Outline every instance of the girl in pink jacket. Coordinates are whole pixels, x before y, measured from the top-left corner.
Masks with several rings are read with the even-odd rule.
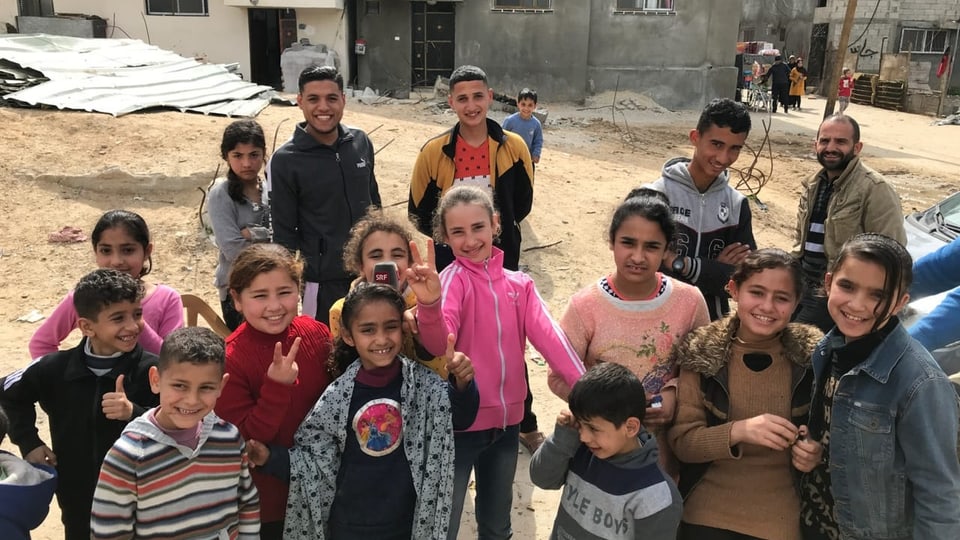
[[[556,373],[571,387],[585,371],[582,362],[548,311],[529,275],[503,269],[503,252],[492,244],[501,224],[489,195],[478,187],[451,188],[441,199],[434,220],[435,239],[451,246],[457,260],[438,275],[433,258],[433,243],[428,240],[428,257],[424,263],[415,244],[410,243],[415,263],[407,270],[408,282],[418,298],[417,315],[421,343],[433,354],[443,354],[448,334],[456,335],[456,349],[472,358],[480,397],[480,406],[474,423],[465,431],[455,433],[455,464],[454,497],[448,540],[457,538],[463,504],[471,471],[475,471],[476,495],[475,506],[480,538],[505,538],[511,537],[512,482],[514,478],[519,444],[518,434],[527,388],[524,376],[524,352],[527,338]]]

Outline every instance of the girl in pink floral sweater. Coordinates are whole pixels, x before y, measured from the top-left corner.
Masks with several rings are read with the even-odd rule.
[[[646,410],[644,425],[658,437],[661,462],[670,474],[675,474],[677,468],[664,438],[665,428],[672,423],[675,411],[677,366],[668,360],[672,346],[691,330],[710,323],[706,302],[696,287],[670,278],[659,271],[663,258],[673,239],[676,229],[671,210],[661,194],[641,190],[639,195],[629,197],[615,210],[609,230],[609,240],[616,268],[573,296],[559,324],[587,369],[601,362],[614,362],[629,368],[642,380],[647,397],[654,404]],[[565,400],[571,388],[551,371],[549,382],[551,390]]]

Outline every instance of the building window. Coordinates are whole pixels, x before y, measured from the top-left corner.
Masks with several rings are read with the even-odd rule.
[[[208,4],[207,0],[146,0],[146,11],[148,15],[185,15],[189,16],[200,15],[209,15]]]
[[[493,10],[502,11],[543,11],[552,10],[552,0],[493,0]]]
[[[660,13],[674,13],[674,0],[617,0],[615,11],[620,12]]]
[[[900,52],[925,53],[943,53],[947,46],[947,30],[904,28],[901,33]]]

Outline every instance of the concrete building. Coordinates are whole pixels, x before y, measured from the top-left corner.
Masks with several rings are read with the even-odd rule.
[[[297,42],[323,44],[338,53],[345,78],[349,80],[352,72],[348,53],[349,9],[357,0],[0,0],[0,27],[5,22],[13,24],[16,15],[34,15],[33,6],[48,16],[51,3],[55,13],[95,15],[107,21],[106,37],[139,39],[186,56],[202,58],[210,62],[227,64],[239,62],[239,70],[246,80],[278,87],[280,83],[280,55],[283,49]],[[29,8],[28,13],[18,12],[18,2]]]
[[[786,56],[793,55],[806,59],[810,48],[810,39],[814,12],[819,0],[743,0],[740,25],[740,41],[758,41],[771,43]]]
[[[881,73],[881,63],[885,64],[895,56],[909,54],[909,87],[911,91],[939,90],[941,81],[936,75],[945,47],[951,46],[953,67],[951,79],[947,83],[948,88],[960,87],[960,77],[957,73],[956,52],[960,14],[960,0],[879,0],[875,2],[860,1],[857,6],[845,64],[859,73]],[[821,0],[814,13],[814,24],[811,37],[811,50],[822,51],[822,65],[828,69],[832,66],[847,4],[846,0]]]
[[[432,85],[438,75],[446,78],[456,65],[475,64],[485,69],[495,90],[512,95],[525,86],[536,88],[544,100],[580,100],[592,92],[620,90],[644,93],[667,108],[698,108],[713,97],[734,95],[736,82],[735,49],[742,0],[683,1],[663,0],[499,0],[443,1],[357,0],[357,36],[363,52],[357,59],[358,84],[385,91],[419,85]]]

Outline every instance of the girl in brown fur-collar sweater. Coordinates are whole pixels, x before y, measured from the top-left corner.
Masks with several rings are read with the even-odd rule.
[[[820,444],[805,438],[811,386],[810,355],[822,335],[816,328],[789,322],[801,295],[802,282],[799,263],[783,250],[763,249],[752,253],[738,265],[727,287],[737,306],[737,313],[691,332],[671,353],[681,368],[676,419],[668,438],[681,464],[679,488],[685,500],[679,540],[799,539],[799,503],[794,470],[810,471],[820,458]]]

